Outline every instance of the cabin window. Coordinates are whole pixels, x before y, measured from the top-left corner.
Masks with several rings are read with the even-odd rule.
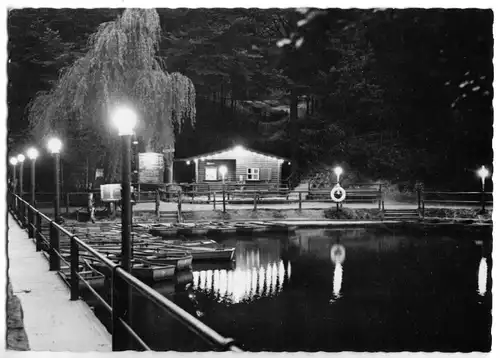
[[[252,180],[256,181],[260,180],[260,172],[259,168],[248,168],[247,171],[247,180]]]
[[[215,167],[206,167],[205,170],[205,180],[208,181],[216,181],[217,179],[217,167],[213,166]]]

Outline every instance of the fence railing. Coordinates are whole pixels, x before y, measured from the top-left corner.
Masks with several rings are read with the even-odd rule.
[[[470,207],[479,206],[491,206],[493,203],[493,192],[457,192],[435,191],[420,191],[418,197],[419,197],[418,204],[419,209],[425,210],[426,206],[434,205],[447,206],[472,206]]]
[[[53,271],[59,271],[63,261],[70,269],[70,300],[78,300],[80,296],[79,282],[83,282],[86,287],[103,305],[112,316],[111,332],[112,336],[112,351],[121,351],[130,349],[129,338],[133,338],[144,350],[152,350],[131,327],[129,317],[130,312],[129,301],[131,289],[135,290],[165,311],[184,326],[208,343],[214,350],[240,352],[242,351],[233,339],[224,337],[147,285],[126,271],[119,265],[113,262],[38,210],[17,195],[9,193],[8,204],[10,211],[18,221],[22,227],[27,229],[29,237],[35,241],[36,251],[41,251],[43,247],[49,252],[49,269]],[[95,260],[106,266],[111,273],[111,287],[112,297],[110,305],[97,293],[79,272],[80,258],[80,250],[84,250]],[[70,258],[68,262],[59,249],[61,236],[66,237],[70,242]],[[49,234],[43,231],[44,224],[49,226]]]

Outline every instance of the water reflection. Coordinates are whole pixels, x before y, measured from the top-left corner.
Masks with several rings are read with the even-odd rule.
[[[336,244],[331,246],[330,255],[331,260],[334,265],[333,284],[333,298],[329,301],[332,303],[337,300],[341,297],[341,293],[343,270],[342,265],[345,260],[346,256],[346,251],[344,245]]]
[[[267,247],[259,247],[257,243],[241,244],[237,244],[235,268],[230,270],[229,268],[196,270],[193,271],[193,289],[203,291],[210,292],[216,296],[218,301],[223,301],[235,303],[260,297],[267,297],[276,295],[284,289],[285,282],[290,281],[291,275],[291,261],[285,262],[280,258],[280,253],[279,240],[274,243],[265,242]]]
[[[479,295],[483,296],[486,294],[487,288],[487,276],[488,268],[486,258],[482,257],[480,261],[480,263],[478,271],[478,291]]]

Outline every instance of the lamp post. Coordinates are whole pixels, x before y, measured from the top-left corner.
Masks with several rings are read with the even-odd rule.
[[[339,166],[338,166],[334,168],[334,173],[336,174],[337,178],[337,184],[341,183],[340,182],[340,176],[343,172],[343,169]]]
[[[487,168],[483,165],[482,166],[477,172],[478,175],[481,179],[482,186],[481,187],[481,204],[482,208],[481,213],[484,213],[485,211],[485,178],[489,176],[489,172]]]
[[[28,157],[31,161],[31,204],[34,208],[35,206],[35,166],[36,160],[38,156],[38,152],[36,148],[32,148],[28,149],[27,154]]]
[[[16,180],[16,166],[18,162],[17,158],[15,157],[11,157],[10,159],[10,163],[13,167],[13,171],[12,173],[13,177],[12,182],[12,188],[13,194],[16,194],[16,185],[17,187]]]
[[[16,168],[17,162],[18,162],[16,157],[11,157],[10,159],[10,163],[12,166],[12,183],[11,187],[12,193],[14,195],[16,195]],[[17,198],[16,198],[13,196],[12,195],[12,200],[9,204],[17,210]]]
[[[137,115],[131,108],[119,106],[113,111],[111,120],[118,129],[118,133],[121,138],[122,144],[122,181],[121,186],[122,210],[121,214],[122,226],[122,266],[125,271],[130,272],[131,249],[130,237],[132,216],[131,205],[131,140],[137,120]]]
[[[36,160],[38,156],[38,151],[34,148],[29,148],[27,152],[27,155],[31,162],[31,204],[34,209],[36,205],[35,200],[35,166]],[[35,222],[35,213],[33,209],[30,216],[29,214],[29,223],[30,221],[29,229],[30,237],[33,238],[34,236],[34,231],[32,226]]]
[[[19,182],[19,194],[22,199],[23,197],[23,179],[24,163],[25,157],[22,153],[17,156],[17,160],[20,165]]]
[[[61,218],[60,217],[60,157],[60,151],[62,147],[62,142],[57,138],[51,138],[48,142],[48,148],[50,152],[54,156],[55,174],[55,186],[54,209],[54,215],[55,221],[59,223]]]
[[[128,272],[131,272],[131,258],[132,254],[130,238],[132,217],[131,202],[131,140],[137,120],[137,116],[133,109],[121,106],[114,109],[110,116],[113,123],[118,129],[118,133],[121,138],[122,144],[122,172],[121,195],[122,206],[121,217],[122,234],[121,251],[121,268]],[[131,316],[131,303],[132,295],[131,288],[122,280],[119,279],[115,284],[115,292],[113,296],[117,303],[113,307],[113,330],[114,330],[112,346],[114,351],[122,351],[128,349],[128,334],[119,322],[120,317],[128,324]]]

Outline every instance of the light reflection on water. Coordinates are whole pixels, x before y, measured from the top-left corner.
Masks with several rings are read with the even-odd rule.
[[[193,289],[201,291],[210,291],[215,294],[219,301],[228,301],[234,303],[238,303],[245,300],[250,300],[254,298],[274,296],[283,290],[285,282],[290,280],[291,276],[290,263],[288,263],[288,272],[285,268],[283,260],[276,261],[263,266],[255,266],[242,269],[237,267],[233,270],[222,269],[220,270],[211,270],[193,271]]]
[[[194,264],[191,285],[177,285],[171,297],[182,307],[222,334],[238,339],[245,344],[245,349],[277,351],[287,349],[294,351],[316,349],[328,351],[349,350],[426,350],[483,348],[489,345],[484,333],[487,329],[489,301],[491,289],[490,270],[490,250],[459,237],[446,239],[438,235],[430,237],[371,232],[364,230],[301,230],[286,238],[272,237],[226,239],[224,245],[236,247],[234,264]],[[143,322],[145,332],[161,324],[154,321],[153,303],[138,304],[143,310],[151,306],[151,313],[138,315],[138,320],[148,316],[148,322]],[[457,316],[454,312],[474,312],[465,316]],[[157,342],[163,344],[163,332]],[[418,335],[414,331],[426,333]]]

